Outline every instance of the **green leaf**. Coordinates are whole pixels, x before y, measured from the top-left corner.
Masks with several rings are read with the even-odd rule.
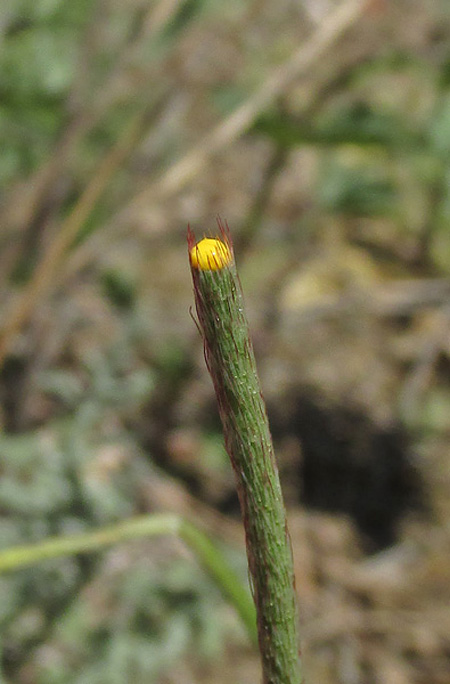
[[[376,111],[364,103],[359,102],[328,112],[317,119],[313,123],[308,119],[297,119],[277,112],[260,117],[253,126],[252,132],[265,135],[284,147],[294,147],[298,145],[311,144],[334,146],[339,145],[356,144],[365,146],[376,145],[392,148],[398,147],[403,148],[409,145],[419,145],[421,141],[421,135],[406,128],[399,117],[391,113]]]
[[[450,152],[450,94],[445,97],[443,97],[431,122],[429,132],[429,136],[432,150],[440,157],[447,160]]]
[[[376,174],[371,169],[347,167],[337,162],[326,165],[319,183],[318,198],[320,205],[328,211],[357,216],[378,216],[388,214],[394,210],[396,198],[396,191],[391,181]]]

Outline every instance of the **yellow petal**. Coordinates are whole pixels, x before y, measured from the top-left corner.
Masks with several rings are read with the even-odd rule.
[[[190,252],[190,259],[192,267],[201,270],[219,270],[229,265],[232,261],[232,252],[227,244],[218,239],[212,238],[204,238],[193,247]]]

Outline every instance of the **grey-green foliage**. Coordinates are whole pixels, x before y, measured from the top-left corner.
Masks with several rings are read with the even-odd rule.
[[[268,135],[283,147],[312,144],[324,149],[322,171],[318,176],[317,195],[318,204],[328,211],[350,215],[375,216],[393,212],[396,205],[396,187],[390,172],[389,156],[402,147],[413,147],[421,137],[409,130],[398,116],[375,110],[364,104],[358,103],[339,107],[318,117],[313,121],[295,121],[283,115],[266,116],[256,123],[255,131]],[[385,150],[386,156],[384,165],[380,164],[379,153],[361,155],[359,160],[355,154],[340,156],[339,149],[352,148]]]
[[[0,182],[5,183],[11,181],[19,174],[29,173],[35,166],[45,159],[50,145],[58,131],[66,115],[64,101],[73,78],[78,56],[78,41],[93,4],[93,0],[80,0],[68,3],[61,0],[24,0],[14,3],[6,3],[0,8],[2,49],[0,53],[0,134],[2,141],[2,160],[0,164]]]
[[[318,193],[318,200],[323,208],[348,215],[375,216],[391,213],[396,197],[395,188],[391,180],[385,175],[374,169],[353,167],[340,163],[336,160],[332,160],[331,163],[325,164]]]
[[[56,395],[70,411],[66,417],[49,424],[46,428],[23,434],[0,436],[0,508],[3,515],[0,526],[0,546],[5,548],[14,544],[36,541],[52,535],[82,531],[94,525],[119,519],[134,512],[134,504],[141,475],[141,462],[133,458],[136,453],[125,432],[109,436],[105,422],[111,405],[126,410],[135,407],[152,391],[151,375],[144,370],[137,378],[135,373],[126,373],[121,377],[102,359],[92,365],[85,388],[67,371],[54,371],[44,374],[41,388]],[[45,613],[47,603],[68,600],[80,581],[80,570],[75,559],[67,559],[22,572],[15,577],[0,578],[0,621],[20,619],[22,610],[41,603]],[[14,629],[15,638],[19,638],[20,629]]]
[[[450,152],[450,95],[445,93],[434,112],[429,130],[429,135],[430,145],[435,154],[447,160]]]
[[[12,514],[19,514],[35,521],[39,518],[64,507],[70,496],[70,487],[65,478],[63,458],[54,441],[43,433],[35,435],[0,436],[0,460],[2,464],[2,477],[0,481],[0,507]]]
[[[70,477],[77,482],[78,494],[93,520],[104,523],[133,514],[137,485],[141,475],[139,461],[135,460],[136,447],[116,418],[116,410],[122,418],[139,409],[140,405],[147,400],[153,390],[153,375],[148,368],[134,369],[129,366],[130,361],[126,353],[126,345],[119,343],[106,354],[94,354],[86,364],[87,387],[83,390],[73,377],[66,385],[67,373],[63,371],[48,371],[42,379],[42,384],[48,392],[60,393],[67,402],[76,402],[76,407],[70,418],[61,421],[58,432]]]
[[[105,571],[107,581],[101,579],[101,574],[86,594],[81,595],[73,609],[62,615],[55,627],[51,642],[55,657],[51,661],[39,660],[39,649],[32,660],[38,684],[62,684],[68,681],[78,684],[101,684],[105,681],[117,683],[130,682],[137,684],[155,681],[156,677],[174,665],[178,659],[194,648],[202,655],[212,657],[219,651],[226,623],[223,612],[224,608],[214,587],[204,580],[201,570],[188,560],[158,561],[158,554],[151,545],[146,554],[117,570]],[[208,632],[208,644],[202,643],[202,636]],[[68,648],[72,658],[65,657]],[[211,622],[211,614],[215,614],[215,621]]]
[[[327,146],[351,144],[366,146],[384,146],[388,148],[395,148],[420,143],[421,135],[407,126],[401,118],[392,113],[375,110],[363,102],[357,102],[343,105],[322,114],[312,121],[307,118],[297,120],[287,115],[275,112],[261,116],[254,125],[253,131],[269,136],[282,146],[290,147],[302,144],[315,144],[321,146]]]
[[[16,669],[26,665],[37,684],[124,682],[146,683],[193,647],[203,656],[216,653],[223,640],[223,621],[217,619],[217,611],[228,610],[214,585],[192,559],[181,559],[178,554],[158,554],[159,540],[146,543],[146,552],[134,562],[127,560],[133,548],[113,549],[109,552],[119,565],[102,564],[103,553],[51,561],[0,578],[0,617],[5,653],[15,653]],[[1,435],[0,440],[0,507],[3,517],[0,523],[0,546],[4,548],[17,544],[40,540],[52,535],[84,531],[135,513],[143,479],[151,477],[152,468],[118,417],[132,415],[152,394],[154,376],[126,353],[126,340],[121,340],[102,355],[96,354],[86,361],[84,374],[73,375],[69,370],[48,370],[40,379],[41,390],[59,402],[65,414],[42,429],[20,435]],[[4,676],[12,674],[7,666]]]
[[[443,54],[443,63],[422,61],[413,54],[382,56],[355,66],[347,76],[346,89],[330,93],[324,105],[298,117],[275,109],[261,116],[254,125],[253,133],[270,138],[278,147],[288,149],[300,146],[314,146],[322,162],[317,175],[315,204],[327,212],[348,216],[387,216],[397,222],[399,231],[425,232],[429,245],[429,256],[436,265],[448,271],[450,267],[450,232],[448,228],[450,200],[449,179],[450,102],[448,91],[448,58]]]
[[[130,45],[134,44],[132,61],[140,68],[163,55],[173,44],[180,32],[204,10],[205,0],[182,1],[164,31],[150,40],[141,37],[143,29],[147,24],[148,7],[141,3],[99,3],[95,0],[78,0],[71,2],[64,0],[5,0],[0,3],[0,137],[2,141],[2,153],[0,163],[0,183],[6,184],[22,178],[31,173],[47,160],[59,133],[67,126],[73,116],[88,112]],[[142,93],[134,93],[126,103],[122,98],[120,105],[103,112],[102,122],[79,149],[81,165],[116,141]],[[144,89],[144,98],[149,102],[158,88]],[[90,21],[95,21],[95,30],[90,29]]]

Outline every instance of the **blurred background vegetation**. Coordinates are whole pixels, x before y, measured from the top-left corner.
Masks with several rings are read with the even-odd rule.
[[[232,230],[290,516],[303,628],[306,671],[310,684],[450,684],[450,387],[450,7],[447,0],[341,0],[256,0],[247,2],[207,0],[5,0],[0,6],[0,284],[0,333],[0,547],[93,529],[144,512],[171,512],[190,517],[222,547],[245,583],[246,567],[238,506],[198,334],[188,312],[193,300],[185,244],[187,222],[200,234],[214,234],[217,213],[228,220]],[[258,659],[233,611],[184,546],[171,538],[123,544],[108,551],[50,562],[0,577],[1,682],[16,684],[252,683],[259,680]]]

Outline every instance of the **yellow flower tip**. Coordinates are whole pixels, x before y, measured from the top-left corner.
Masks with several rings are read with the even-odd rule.
[[[190,259],[192,267],[201,270],[219,270],[229,265],[232,261],[233,257],[230,247],[224,242],[218,239],[212,238],[204,238],[193,247],[190,252]]]

